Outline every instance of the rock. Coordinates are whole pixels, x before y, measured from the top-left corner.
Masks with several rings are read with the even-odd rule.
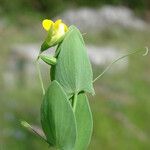
[[[92,32],[101,30],[106,28],[107,27],[112,27],[112,25],[119,25],[124,27],[137,29],[140,30],[144,30],[147,25],[144,21],[136,17],[130,9],[125,7],[117,6],[103,6],[103,7],[98,9],[83,7],[85,8],[72,9],[68,10],[61,14],[56,17],[55,19],[61,18],[63,21],[69,25],[73,24],[75,25],[81,30],[85,32],[85,31]]]
[[[4,72],[4,81],[7,88],[12,88],[13,86],[26,84],[31,86],[35,85],[32,83],[36,81],[36,77],[35,79],[37,73],[35,63],[35,61],[38,55],[39,49],[40,48],[39,45],[35,44],[23,44],[21,45],[16,45],[12,46],[12,48],[10,52],[9,59],[7,66],[8,69]]]
[[[87,48],[90,59],[93,64],[97,66],[104,67],[108,66],[111,63],[115,60],[124,55],[123,52],[118,49],[114,47],[101,47],[90,45],[88,45]],[[113,70],[116,70],[112,72],[114,72],[114,73],[119,71],[124,70],[127,68],[128,64],[128,58],[124,58],[124,59],[115,64],[114,63],[115,67],[113,67]]]
[[[0,33],[3,32],[3,31],[6,27],[8,24],[8,23],[7,19],[1,18],[0,19]]]
[[[7,63],[9,70],[8,68],[6,72],[4,72],[4,77],[5,85],[7,85],[9,89],[10,88],[18,84],[26,84],[30,86],[34,86],[36,85],[32,83],[36,83],[37,80],[36,75],[37,77],[37,72],[36,67],[34,61],[35,63],[36,58],[38,55],[40,47],[38,44],[25,44],[23,45],[14,45],[11,51],[9,58],[8,65]],[[92,45],[87,45],[87,49],[91,62],[96,66],[106,67],[108,65],[118,57],[124,55],[120,51],[113,47],[100,47]],[[116,69],[112,69],[114,70],[118,72],[118,71],[123,70],[127,67],[128,63],[127,58],[123,61],[120,61],[120,62],[115,65],[117,65]],[[41,70],[43,75],[45,74],[49,67],[48,65],[45,65],[45,63],[41,61]],[[47,53],[52,54],[54,49],[50,49]]]
[[[17,44],[13,46],[11,50],[11,55],[16,59],[25,59],[26,61],[30,62],[36,59],[37,58],[40,47],[40,45],[36,44]]]

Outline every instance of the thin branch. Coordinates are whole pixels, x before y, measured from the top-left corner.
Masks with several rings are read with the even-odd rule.
[[[43,82],[41,73],[39,65],[38,60],[36,60],[36,67],[37,69],[40,82],[43,94],[44,95],[45,95],[45,91]]]
[[[34,133],[47,143],[49,144],[45,137],[40,134],[37,130],[38,129],[34,129],[36,128],[32,126],[25,121],[21,121],[21,125],[30,131],[32,131]]]

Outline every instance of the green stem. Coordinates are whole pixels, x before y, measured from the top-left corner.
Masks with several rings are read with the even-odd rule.
[[[93,80],[93,83],[99,79],[102,75],[104,75],[105,72],[109,70],[112,66],[114,64],[120,60],[124,58],[139,52],[143,51],[143,49],[141,50],[136,50],[127,54],[122,56],[115,60],[104,69],[104,71]],[[144,54],[142,55],[145,56],[147,55],[149,50],[148,49],[146,46],[146,50]],[[144,48],[144,50],[145,50],[145,49]]]
[[[77,99],[77,94],[76,92],[73,98],[73,111],[74,113],[76,109]]]
[[[36,60],[36,67],[37,69],[40,82],[43,94],[44,95],[45,95],[45,91],[43,82],[41,73],[39,65],[38,60]]]

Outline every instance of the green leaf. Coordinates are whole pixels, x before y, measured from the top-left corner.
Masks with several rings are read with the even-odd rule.
[[[76,143],[75,148],[74,150],[87,150],[88,146],[90,142],[93,128],[93,123],[92,116],[88,100],[86,95],[84,94],[86,93],[80,93],[77,97],[77,103],[75,111],[75,114],[77,126],[77,139]]]
[[[50,85],[44,97],[44,99],[41,108],[41,121],[43,130],[45,134],[50,145],[58,148],[62,150],[72,150],[75,144],[76,138],[76,126],[75,117],[70,103],[65,93],[60,85],[57,81],[53,81]]]
[[[74,93],[78,93],[81,91],[85,91],[94,94],[94,91],[92,83],[93,77],[91,65],[85,47],[82,36],[77,28],[73,26],[71,26],[66,34],[66,35],[59,47],[59,52],[57,60],[57,64],[51,68],[52,80],[57,80],[63,87],[68,96],[72,96]]]

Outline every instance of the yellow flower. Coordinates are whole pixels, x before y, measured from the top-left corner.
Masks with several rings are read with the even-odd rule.
[[[47,31],[49,31],[51,27],[54,23],[53,21],[46,19],[44,20],[43,20],[42,24],[44,29]]]
[[[68,31],[68,29],[67,25],[63,23],[61,19],[59,19],[54,22],[52,20],[46,19],[44,21],[43,19],[42,25],[44,29],[48,32],[48,35],[46,39],[46,45],[47,43],[49,47],[55,46],[56,45],[62,41],[66,32]]]

